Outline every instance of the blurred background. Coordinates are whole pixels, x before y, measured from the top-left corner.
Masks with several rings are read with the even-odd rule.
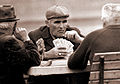
[[[97,29],[98,29],[102,28],[101,13],[101,9],[104,4],[109,3],[120,3],[120,0],[0,0],[0,4],[11,4],[16,7],[15,8],[17,16],[17,18],[20,18],[20,21],[18,21],[18,26],[21,27],[25,27],[29,32],[35,29],[41,27],[39,26],[45,25],[44,20],[46,19],[45,17],[45,13],[48,8],[52,6],[57,4],[58,5],[62,5],[67,7],[70,13],[69,23],[71,26],[75,26],[79,28],[84,35],[86,35],[91,32]]]

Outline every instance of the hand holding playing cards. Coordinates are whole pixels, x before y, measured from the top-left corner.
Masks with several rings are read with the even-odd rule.
[[[53,43],[55,47],[50,50],[44,53],[47,55],[45,55],[46,57],[45,56],[46,59],[53,58],[62,58],[68,56],[70,56],[73,52],[73,46],[74,46],[71,42],[67,40],[62,38],[58,38],[58,39],[53,40]]]
[[[62,48],[58,49],[55,47],[50,50],[46,52],[46,56],[48,56],[45,58],[62,58],[66,56],[67,56],[67,52],[65,48]]]
[[[60,57],[70,56],[73,52],[73,46],[74,46],[71,42],[67,40],[62,38],[58,38],[58,39],[53,40],[53,42],[57,51],[57,55]]]

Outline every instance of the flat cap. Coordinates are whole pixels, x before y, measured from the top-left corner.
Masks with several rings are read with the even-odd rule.
[[[61,18],[65,18],[69,17],[69,14],[67,8],[63,6],[53,5],[55,6],[50,7],[46,12],[46,17],[48,20],[53,19]]]
[[[120,18],[120,4],[110,3],[106,4],[102,7],[102,15],[101,19],[104,21],[105,19],[105,21],[109,21],[110,19],[119,18]]]

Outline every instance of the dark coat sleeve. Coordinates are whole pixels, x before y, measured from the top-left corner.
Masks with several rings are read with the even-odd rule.
[[[4,53],[6,57],[6,61],[9,66],[12,67],[22,69],[20,70],[26,71],[32,66],[36,66],[40,65],[40,56],[35,45],[31,42],[33,41],[29,41],[23,42],[19,40],[12,37],[6,37],[4,40],[3,51],[6,53]]]
[[[90,46],[88,44],[89,41],[85,39],[85,40],[82,42],[82,44],[77,48],[77,50],[71,55],[68,60],[68,67],[72,69],[84,69],[87,66],[87,62],[89,57],[89,53],[88,53],[89,52],[88,49],[90,49],[88,48]],[[87,51],[88,51],[88,52]]]
[[[85,69],[87,65],[89,58],[90,54],[92,54],[91,51],[92,41],[93,43],[94,39],[96,36],[98,32],[93,32],[89,34],[85,37],[85,38],[81,44],[80,46],[79,44],[79,46],[75,52],[69,57],[68,62],[68,67],[72,69]]]

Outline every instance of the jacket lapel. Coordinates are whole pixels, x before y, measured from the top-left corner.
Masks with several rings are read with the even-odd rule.
[[[42,37],[46,43],[47,44],[49,44],[49,46],[54,47],[53,40],[52,36],[50,35],[49,28],[46,26],[45,30],[44,28],[42,32]]]

